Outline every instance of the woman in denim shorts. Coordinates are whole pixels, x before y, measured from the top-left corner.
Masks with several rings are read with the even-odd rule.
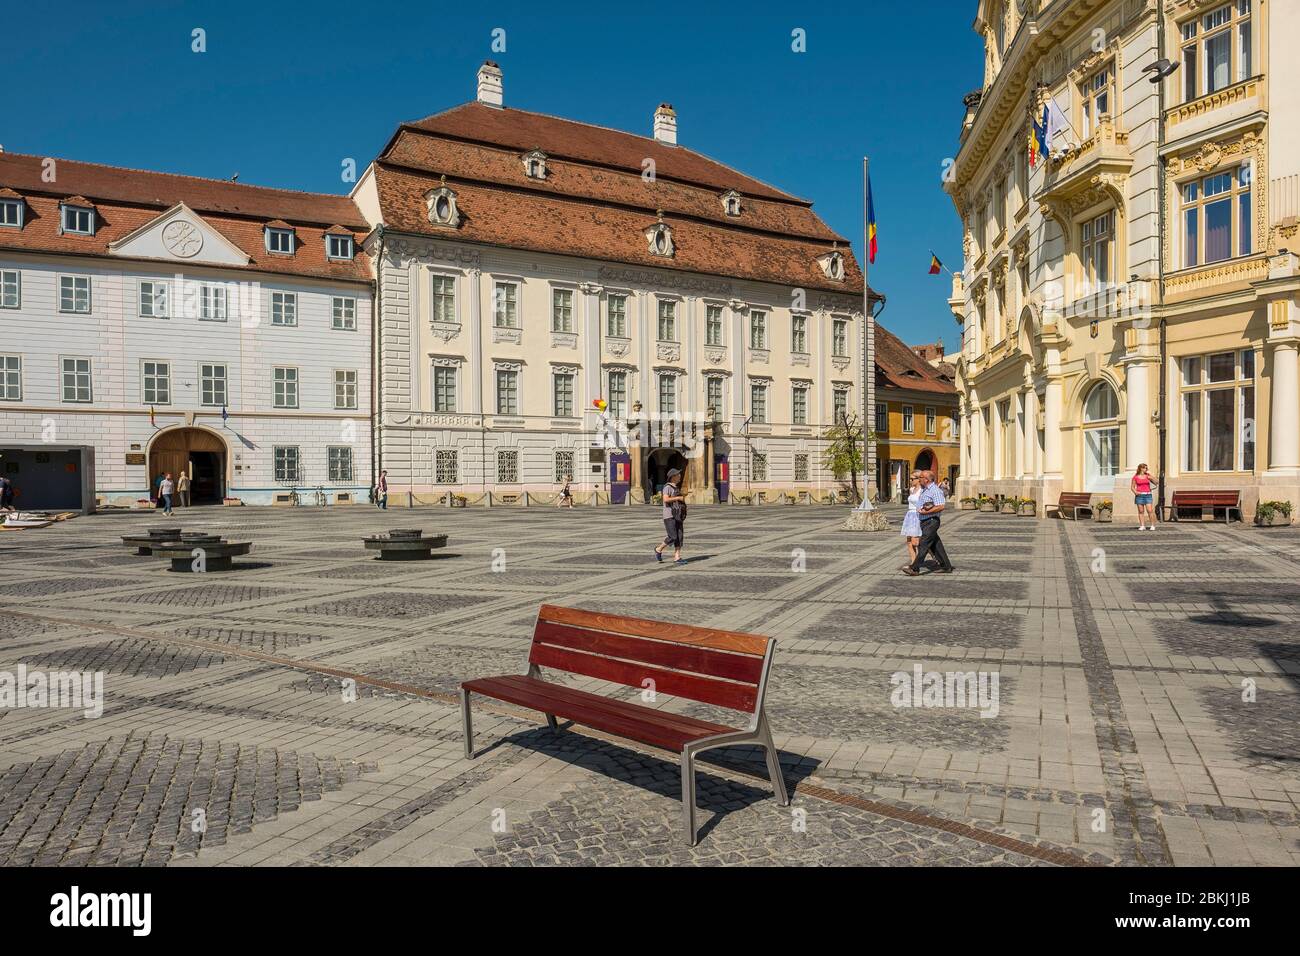
[[[1131,482],[1131,488],[1134,494],[1139,518],[1139,530],[1149,530],[1154,531],[1155,521],[1153,506],[1152,478],[1147,463],[1142,463],[1137,466],[1136,473]]]

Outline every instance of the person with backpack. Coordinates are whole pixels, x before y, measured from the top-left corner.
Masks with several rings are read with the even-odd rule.
[[[663,508],[662,513],[666,534],[664,541],[655,548],[656,561],[662,562],[664,550],[671,545],[674,549],[674,564],[679,566],[687,564],[681,555],[684,536],[684,522],[687,510],[686,499],[680,488],[681,470],[674,468],[669,470],[666,483],[661,490]]]

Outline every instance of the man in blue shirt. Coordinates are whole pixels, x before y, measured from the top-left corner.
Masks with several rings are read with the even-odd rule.
[[[922,471],[920,475],[921,491],[917,506],[921,521],[921,538],[914,561],[910,565],[903,568],[903,573],[909,576],[917,576],[928,554],[933,553],[940,565],[937,573],[952,573],[953,569],[939,535],[940,523],[940,514],[945,508],[946,500],[942,490],[934,481],[934,473],[930,471]]]

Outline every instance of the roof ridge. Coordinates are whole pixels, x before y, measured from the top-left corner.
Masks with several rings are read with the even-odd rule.
[[[675,143],[671,144],[664,143],[652,137],[613,127],[574,119],[537,111],[501,106],[501,111],[528,115],[631,137],[665,148],[673,149],[699,157],[722,168],[759,184],[779,195],[783,201],[812,208],[813,201],[793,194],[701,151]],[[423,128],[415,124],[427,122],[458,110],[479,105],[476,101],[468,101],[419,119],[400,123],[399,129],[409,128],[423,134],[473,141],[501,147],[500,143],[449,134]],[[570,160],[590,166],[604,165],[610,168],[624,169],[630,168],[614,164],[599,164],[573,156],[567,156]],[[664,178],[699,186],[710,186],[695,180],[679,178],[669,175]]]
[[[451,176],[450,181],[458,181],[479,187],[504,190],[598,206],[613,206],[636,212],[644,212],[652,218],[659,213],[666,213],[677,220],[703,224],[722,229],[731,229],[757,235],[794,239],[812,244],[843,243],[851,249],[851,242],[817,218],[831,235],[827,236],[809,234],[805,232],[758,227],[744,222],[724,221],[677,210],[665,210],[662,206],[636,204],[623,201],[602,199],[574,192],[541,189],[529,183],[508,183],[456,173]],[[429,170],[389,159],[376,160],[376,165],[409,175],[448,178],[446,173],[436,174]],[[755,197],[756,201],[765,201],[760,197]]]
[[[41,161],[51,159],[58,163],[69,163],[81,166],[90,166],[105,170],[163,176],[177,179],[217,184],[229,187],[275,193],[286,193],[298,196],[350,200],[350,194],[327,193],[261,185],[165,171],[124,166],[120,166],[68,158],[6,151],[0,154],[0,161],[8,157],[16,157]],[[48,190],[52,194],[57,194],[58,190]]]

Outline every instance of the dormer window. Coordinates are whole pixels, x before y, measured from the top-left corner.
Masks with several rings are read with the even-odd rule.
[[[428,210],[429,221],[434,224],[456,228],[460,223],[460,215],[457,202],[457,195],[453,190],[446,186],[444,176],[440,187],[426,192],[425,197]]]
[[[23,199],[16,195],[5,195],[0,192],[0,227],[19,229],[23,229],[25,204]]]
[[[721,198],[725,214],[730,217],[737,217],[741,215],[741,197],[739,193],[734,190],[729,190],[723,194]]]
[[[835,281],[842,281],[844,277],[844,258],[841,252],[833,251],[817,258],[825,275]]]
[[[60,209],[60,218],[61,230],[62,234],[85,235],[89,236],[94,234],[94,208],[87,205],[79,205],[71,203],[62,203]]]
[[[337,233],[330,233],[325,236],[327,258],[333,260],[353,260],[355,256],[354,238],[350,235]]]
[[[266,248],[269,253],[283,255],[293,255],[295,250],[295,235],[293,229],[286,224],[275,223],[265,227],[265,240]]]
[[[533,150],[525,155],[523,160],[526,174],[531,179],[545,180],[547,176],[547,156],[542,150]]]
[[[644,232],[648,241],[648,250],[652,255],[669,258],[674,257],[675,251],[671,227],[663,222],[663,214],[660,210],[658,221]]]

